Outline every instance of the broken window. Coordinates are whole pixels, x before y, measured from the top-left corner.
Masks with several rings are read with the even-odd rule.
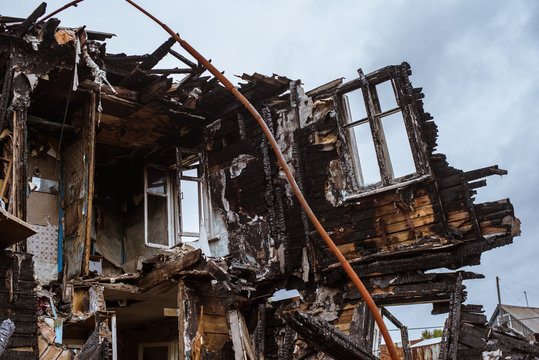
[[[153,164],[150,164],[145,167],[145,177],[144,181],[145,189],[144,200],[145,204],[145,241],[148,246],[163,247],[169,247],[175,244],[174,234],[173,205],[173,189],[171,185],[171,179],[170,172],[167,168],[158,166]]]
[[[177,229],[180,242],[188,242],[198,240],[200,236],[201,226],[204,226],[204,221],[207,217],[204,210],[206,201],[205,195],[205,183],[203,180],[203,167],[202,167],[199,154],[183,152],[179,151],[180,170],[178,173],[179,182],[177,198],[179,199],[178,204],[178,210],[179,220]]]
[[[399,96],[398,82],[386,73],[373,76],[377,72],[364,76],[360,69],[360,79],[355,80],[356,86],[349,86],[346,91],[340,94],[344,126],[349,141],[353,168],[355,175],[355,183],[360,190],[386,186],[411,180],[426,174],[427,170],[421,158],[423,155],[411,150],[420,148],[417,143],[418,138],[412,118],[413,114],[407,110],[407,105],[401,103]]]
[[[157,247],[171,247],[178,243],[189,242],[199,240],[202,228],[208,233],[207,218],[207,193],[203,167],[198,153],[183,151],[178,151],[178,160],[176,164],[166,167],[148,164],[145,169],[145,211],[146,245]]]

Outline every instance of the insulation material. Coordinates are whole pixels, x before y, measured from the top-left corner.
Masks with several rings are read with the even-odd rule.
[[[40,283],[45,284],[58,278],[57,264],[58,258],[58,226],[56,225],[49,224],[46,226],[33,225],[38,232],[37,234],[27,239],[27,246],[28,252],[33,254],[34,266],[35,275]]]

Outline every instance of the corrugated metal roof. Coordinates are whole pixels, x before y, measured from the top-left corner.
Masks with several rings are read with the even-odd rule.
[[[441,337],[436,337],[438,338],[433,338],[424,340],[417,343],[409,347],[412,348],[421,347],[425,346],[429,346],[435,344],[440,343],[442,339]]]
[[[516,306],[508,305],[501,305],[501,308],[518,320],[527,327],[535,333],[539,333],[539,308],[525,307]]]

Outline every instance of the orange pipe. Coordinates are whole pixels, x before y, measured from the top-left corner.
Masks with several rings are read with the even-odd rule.
[[[60,12],[72,6],[74,6],[76,7],[78,3],[84,1],[82,0],[74,0],[46,16],[36,22],[36,25],[41,23],[46,20]]]
[[[158,24],[166,31],[190,54],[222,83],[245,107],[250,112],[260,125],[268,139],[287,178],[294,192],[302,207],[313,224],[326,243],[337,258],[367,304],[377,323],[381,331],[391,356],[392,360],[398,360],[399,358],[386,326],[372,298],[354,270],[329,236],[313,212],[300,190],[270,130],[259,113],[253,106],[225,76],[220,72],[207,60],[190,45],[183,40],[166,25],[142,8],[130,0],[125,0],[129,3],[149,17]]]

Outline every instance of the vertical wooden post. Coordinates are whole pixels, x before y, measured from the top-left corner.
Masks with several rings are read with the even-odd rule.
[[[194,300],[194,295],[193,290],[188,287],[182,279],[178,283],[178,321],[179,343],[179,360],[192,360],[191,351],[191,340],[195,337],[197,330],[196,307]]]
[[[92,213],[93,207],[94,180],[95,164],[95,130],[96,108],[96,95],[93,91],[90,96],[89,106],[87,114],[88,118],[84,120],[89,128],[88,135],[88,144],[86,153],[88,157],[87,168],[88,166],[88,179],[87,196],[86,219],[85,244],[83,267],[82,272],[85,277],[89,274],[89,262],[91,239]]]
[[[13,181],[12,179],[13,189],[12,197],[13,205],[13,214],[26,222],[26,214],[27,184],[28,180],[27,177],[28,159],[27,138],[26,107],[21,105],[16,107],[13,113]],[[17,245],[17,251],[26,252],[26,240]]]

